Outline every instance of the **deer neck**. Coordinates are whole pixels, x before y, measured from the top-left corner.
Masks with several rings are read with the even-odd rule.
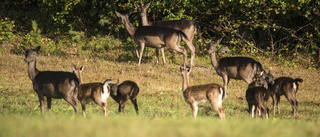
[[[29,62],[28,63],[28,73],[29,77],[33,82],[35,77],[39,72],[39,70],[37,70],[36,65],[36,60]]]
[[[182,91],[185,92],[185,91],[189,86],[189,76],[190,75],[187,74],[183,75],[183,80],[182,87]]]
[[[218,66],[218,59],[216,58],[216,54],[214,50],[211,54],[211,63],[216,70]]]
[[[131,25],[131,24],[127,18],[124,22],[124,25],[128,32],[130,36],[133,36],[137,28]]]
[[[148,21],[147,16],[146,14],[145,14],[141,14],[142,24],[144,26],[149,26],[152,24]]]

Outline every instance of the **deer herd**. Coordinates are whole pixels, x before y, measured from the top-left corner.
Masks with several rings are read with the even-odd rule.
[[[221,119],[225,119],[225,110],[223,107],[223,100],[227,95],[227,87],[230,79],[243,80],[249,85],[245,95],[248,105],[249,117],[266,117],[267,119],[271,117],[267,103],[270,96],[273,102],[273,115],[275,115],[277,105],[277,113],[280,114],[279,104],[280,102],[280,96],[285,95],[291,106],[295,116],[298,112],[298,103],[296,97],[299,85],[303,80],[299,78],[282,77],[275,79],[270,71],[267,73],[259,62],[249,57],[234,57],[216,58],[216,47],[223,39],[219,39],[215,44],[204,40],[204,42],[207,46],[207,51],[211,58],[212,65],[216,72],[223,80],[223,86],[213,83],[189,86],[189,75],[193,66],[195,65],[195,48],[192,41],[196,32],[200,37],[200,30],[195,22],[188,20],[176,20],[149,22],[147,18],[147,9],[151,4],[141,5],[133,3],[140,13],[142,21],[142,26],[136,27],[132,26],[129,20],[129,15],[120,13],[115,11],[116,15],[119,19],[119,23],[123,24],[131,37],[134,39],[138,46],[135,50],[139,60],[138,65],[141,64],[142,55],[145,47],[151,47],[156,49],[157,63],[159,63],[158,52],[158,48],[161,51],[164,65],[165,63],[164,49],[165,47],[183,54],[184,61],[180,69],[182,77],[182,89],[184,100],[191,106],[193,117],[196,118],[198,109],[198,104],[203,103],[208,101],[217,112]],[[135,82],[128,80],[119,84],[119,79],[114,85],[112,80],[107,79],[102,83],[82,83],[82,72],[85,68],[73,66],[73,73],[69,72],[55,71],[39,71],[36,67],[36,54],[40,50],[40,46],[33,49],[27,49],[21,46],[20,48],[25,52],[25,60],[28,64],[28,74],[33,84],[33,88],[38,95],[40,105],[41,113],[44,114],[44,97],[47,97],[47,109],[51,114],[51,99],[63,99],[71,105],[76,113],[78,112],[77,99],[81,103],[83,116],[86,116],[86,103],[93,101],[98,105],[102,107],[104,115],[108,116],[108,110],[107,99],[111,96],[119,105],[118,111],[124,113],[126,102],[130,99],[133,104],[137,114],[139,113],[137,102],[137,98],[139,91],[139,87]],[[185,42],[191,53],[190,65],[187,61],[187,50],[180,46],[181,41]]]

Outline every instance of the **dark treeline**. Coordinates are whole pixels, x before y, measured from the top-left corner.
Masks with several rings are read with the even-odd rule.
[[[320,49],[319,38],[320,34],[319,30],[320,24],[320,1],[314,0],[209,0],[157,0],[152,2],[148,10],[148,19],[151,21],[162,20],[185,19],[194,20],[201,27],[202,36],[208,40],[215,41],[221,37],[224,37],[223,43],[235,51],[248,53],[257,52],[269,55],[285,56],[294,58],[301,57],[299,58],[311,57],[315,67],[319,64],[319,53]],[[109,35],[124,41],[129,37],[126,30],[117,25],[117,19],[114,10],[119,11],[121,13],[131,13],[130,18],[131,22],[137,26],[142,23],[137,10],[133,4],[135,2],[139,4],[151,2],[149,0],[145,1],[121,0],[29,0],[4,0],[0,5],[0,19],[1,43],[5,43],[9,34],[24,34],[33,30],[32,22],[36,22],[41,34],[50,38],[57,38],[63,36],[68,36],[73,32],[80,32],[87,38],[98,35]],[[195,46],[201,51],[205,49],[199,46]]]

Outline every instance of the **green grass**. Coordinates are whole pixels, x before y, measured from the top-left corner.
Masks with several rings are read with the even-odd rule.
[[[259,59],[267,70],[272,67],[272,72],[275,77],[284,76],[299,77],[304,80],[297,95],[300,110],[298,116],[292,116],[292,109],[285,97],[281,97],[281,114],[274,115],[270,120],[262,119],[249,119],[247,104],[245,98],[245,92],[247,85],[242,81],[231,80],[228,87],[228,98],[224,99],[223,105],[226,112],[226,119],[221,121],[208,103],[200,105],[197,120],[192,119],[191,108],[183,100],[181,88],[182,80],[178,65],[182,58],[181,54],[175,54],[177,63],[169,63],[165,66],[155,64],[154,54],[149,55],[150,59],[146,59],[139,67],[137,63],[137,58],[134,62],[128,61],[116,61],[87,56],[41,56],[37,56],[37,69],[42,70],[54,70],[70,71],[73,64],[78,66],[85,65],[83,77],[84,83],[93,82],[102,82],[108,78],[115,80],[133,80],[140,86],[140,92],[138,97],[139,115],[136,115],[132,103],[128,101],[125,114],[117,113],[118,104],[110,98],[108,100],[109,114],[108,118],[103,116],[102,108],[92,103],[87,104],[87,117],[81,116],[81,105],[78,106],[80,113],[74,115],[72,107],[63,100],[54,99],[52,105],[52,112],[51,116],[46,110],[44,115],[41,115],[37,95],[32,89],[32,85],[27,73],[27,65],[23,60],[25,56],[6,53],[0,53],[0,61],[0,136],[13,136],[17,137],[30,136],[124,136],[136,136],[140,137],[159,136],[179,136],[183,137],[194,136],[242,136],[246,137],[261,136],[288,136],[292,137],[311,136],[319,136],[320,95],[319,80],[319,71],[306,69],[302,67],[294,68],[279,65],[271,59]],[[222,79],[216,75],[207,57],[197,58],[196,67],[192,69],[190,84],[194,85],[214,82],[223,85]],[[269,99],[269,107],[272,111],[271,99]]]

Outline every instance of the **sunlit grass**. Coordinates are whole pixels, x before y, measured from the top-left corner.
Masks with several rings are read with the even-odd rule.
[[[137,61],[117,62],[89,56],[37,56],[37,67],[39,70],[66,71],[72,71],[71,67],[74,65],[80,66],[84,65],[83,78],[83,83],[94,82],[101,82],[108,78],[115,80],[119,79],[121,82],[125,80],[132,80],[136,82],[140,88],[140,92],[137,100],[139,108],[139,115],[136,115],[133,105],[129,100],[127,103],[125,114],[118,114],[118,104],[110,98],[108,100],[109,116],[104,118],[102,108],[92,103],[87,104],[87,117],[81,116],[81,107],[78,103],[79,114],[74,114],[71,106],[63,100],[53,99],[51,116],[46,110],[44,116],[40,113],[38,97],[32,88],[32,83],[27,74],[27,65],[23,60],[23,55],[15,55],[4,53],[0,55],[0,100],[0,136],[89,136],[137,136],[141,137],[154,136],[179,136],[183,137],[194,136],[243,136],[247,137],[254,136],[288,136],[292,137],[311,136],[319,136],[319,119],[320,111],[319,107],[320,89],[318,86],[319,82],[319,75],[318,71],[312,71],[301,68],[291,68],[275,65],[270,59],[260,60],[266,69],[272,68],[272,71],[275,77],[283,76],[298,77],[304,80],[297,95],[299,103],[299,114],[296,116],[292,116],[292,109],[285,97],[281,97],[281,113],[271,117],[271,120],[262,119],[253,119],[249,118],[247,103],[245,97],[246,83],[242,81],[231,80],[228,87],[228,98],[225,98],[223,103],[226,113],[226,120],[220,120],[217,113],[208,103],[200,105],[197,119],[193,120],[190,106],[184,101],[181,90],[182,80],[179,70],[180,55],[176,54],[177,58],[176,63],[169,63],[165,66],[155,64],[155,60],[154,55],[139,66],[137,65]],[[203,58],[198,58],[196,67],[194,67],[190,76],[190,84],[194,85],[210,83],[214,83],[223,84],[222,79],[216,75],[214,70],[210,64],[209,59]],[[271,98],[269,101],[269,107],[272,112]]]

